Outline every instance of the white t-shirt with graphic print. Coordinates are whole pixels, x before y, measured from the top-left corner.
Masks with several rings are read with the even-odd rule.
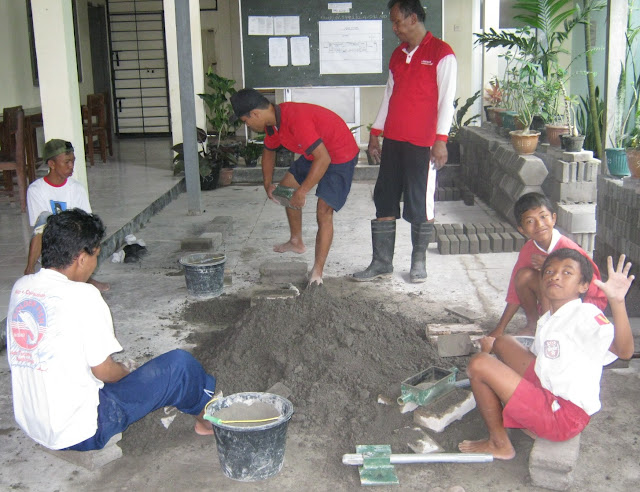
[[[27,201],[30,225],[34,226],[39,215],[43,212],[48,212],[55,215],[61,211],[79,208],[88,213],[92,212],[87,192],[83,186],[77,181],[72,178],[68,178],[61,186],[53,186],[46,181],[45,177],[35,181],[28,187],[27,194]]]
[[[105,385],[93,375],[90,369],[104,362],[109,355],[123,350],[115,337],[110,311],[98,290],[93,285],[69,280],[65,275],[50,269],[41,269],[38,273],[22,277],[13,285],[7,318],[7,354],[11,370],[14,411],[16,422],[35,441],[51,449],[62,449],[81,442],[94,435],[97,429],[97,409],[99,402],[99,389]]]
[[[555,395],[570,401],[585,410],[588,415],[596,413],[601,407],[599,396],[602,367],[618,358],[608,350],[613,340],[614,327],[596,306],[577,299],[565,304],[553,314],[549,311],[539,319],[533,345],[530,350],[536,355],[535,371],[543,387]]]

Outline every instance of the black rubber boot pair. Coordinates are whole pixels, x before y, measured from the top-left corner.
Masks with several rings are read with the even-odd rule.
[[[426,265],[426,251],[433,232],[433,224],[428,222],[417,224],[411,223],[411,236],[413,248],[411,258],[410,283],[421,283],[425,282],[427,278]]]
[[[393,273],[393,263],[396,229],[396,220],[388,220],[384,221],[372,220],[371,225],[373,253],[373,257],[369,266],[363,271],[354,273],[351,279],[362,282],[371,281],[377,278],[388,277]]]

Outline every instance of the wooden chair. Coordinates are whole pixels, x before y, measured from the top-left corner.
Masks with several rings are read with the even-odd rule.
[[[83,131],[85,139],[86,147],[90,163],[93,167],[94,161],[94,149],[95,151],[94,137],[97,137],[98,146],[103,162],[106,162],[107,133],[106,112],[104,98],[104,94],[89,94],[87,97],[87,105],[82,106]]]
[[[11,196],[14,200],[16,197],[16,193],[13,188],[12,172],[15,172],[17,176],[18,192],[18,197],[22,213],[26,212],[26,205],[27,181],[25,161],[24,122],[24,112],[20,106],[12,108],[6,108],[3,112],[2,145],[2,149],[0,152],[0,171],[3,171],[4,181],[4,189],[0,192]]]

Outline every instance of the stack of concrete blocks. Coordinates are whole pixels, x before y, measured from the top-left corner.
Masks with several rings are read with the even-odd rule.
[[[540,146],[539,154],[548,169],[549,173],[542,186],[544,193],[552,202],[555,206],[558,214],[557,226],[562,233],[574,241],[589,253],[593,253],[596,230],[595,209],[595,204],[597,196],[597,178],[600,167],[600,160],[594,158],[592,151],[568,152],[545,144]]]
[[[580,434],[568,441],[558,442],[553,442],[537,437],[529,457],[529,470],[531,479],[534,486],[560,491],[568,490],[571,486],[573,481],[573,473],[577,463],[579,455],[580,441]]]
[[[598,178],[597,209],[597,222],[598,226],[593,257],[602,274],[606,276],[607,268],[607,257],[612,256],[616,265],[620,254],[625,254],[627,260],[633,264],[632,273],[639,277],[638,269],[636,265],[640,265],[640,179],[629,177],[622,180],[609,176],[601,175]],[[632,284],[626,299],[627,310],[630,316],[640,316],[640,285],[637,280]]]
[[[435,193],[435,201],[456,201],[462,199],[462,191],[461,186],[462,182],[460,174],[461,168],[460,164],[454,163],[448,163],[445,167],[438,171],[437,176],[437,187]]]
[[[437,242],[438,250],[442,255],[495,253],[520,251],[527,239],[514,229],[510,224],[497,222],[493,223],[475,224],[470,223],[462,224],[434,224],[435,241]]]
[[[463,175],[468,186],[495,210],[499,212],[515,226],[515,219],[513,215],[513,207],[518,198],[526,193],[533,192],[543,193],[542,186],[548,174],[547,168],[542,160],[536,155],[519,155],[513,149],[509,140],[483,127],[465,127],[461,134],[461,145],[464,149],[463,156]]]

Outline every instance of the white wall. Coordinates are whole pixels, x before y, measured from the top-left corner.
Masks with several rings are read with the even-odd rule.
[[[25,0],[0,0],[0,108],[21,105],[25,108],[40,107],[40,93],[39,88],[33,85],[26,6]],[[83,79],[79,88],[81,101],[86,101],[86,95],[93,92],[93,84],[88,25],[87,0],[77,0]]]

